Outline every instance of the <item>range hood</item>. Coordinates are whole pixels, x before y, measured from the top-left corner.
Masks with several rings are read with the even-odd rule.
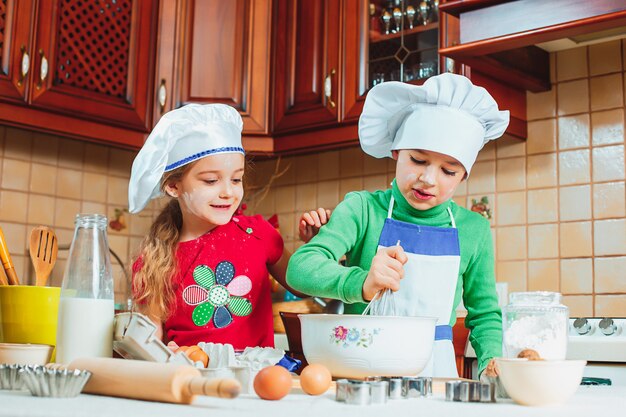
[[[610,0],[455,0],[439,4],[446,25],[442,35],[440,54],[470,66],[495,78],[513,87],[536,92],[549,90],[551,86],[549,76],[549,52],[626,37],[626,1]]]

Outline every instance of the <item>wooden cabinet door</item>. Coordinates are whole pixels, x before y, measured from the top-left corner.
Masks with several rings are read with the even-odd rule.
[[[271,22],[272,0],[185,0],[182,40],[183,47],[181,64],[179,68],[181,82],[175,93],[178,105],[189,103],[224,103],[239,109],[244,123],[243,134],[262,135],[269,133],[270,79],[271,70],[270,65]]]
[[[341,0],[277,0],[275,19],[275,72],[274,76],[275,88],[275,106],[274,131],[278,133],[308,129],[336,124],[339,118],[339,107],[342,99],[340,86],[342,85],[340,66]]]
[[[155,29],[158,9],[156,0],[47,0],[39,2],[36,42],[34,52],[30,100],[32,106],[55,112],[144,132],[150,129],[150,119],[154,64]]]
[[[344,0],[344,20],[345,24],[343,37],[344,49],[344,98],[341,116],[342,121],[357,121],[361,113],[368,88],[368,79],[367,56],[369,49],[369,1],[363,0]]]
[[[33,0],[0,0],[0,100],[25,103],[32,60],[31,43],[31,37],[34,17],[33,8]]]

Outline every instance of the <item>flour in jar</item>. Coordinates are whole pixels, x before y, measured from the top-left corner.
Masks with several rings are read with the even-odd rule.
[[[527,349],[532,349],[537,351],[542,359],[547,359],[560,360],[565,359],[568,341],[567,334],[567,320],[563,320],[563,316],[556,314],[548,314],[539,316],[526,316],[520,317],[510,323],[509,327],[505,329],[503,336],[504,357],[517,357],[520,351]]]

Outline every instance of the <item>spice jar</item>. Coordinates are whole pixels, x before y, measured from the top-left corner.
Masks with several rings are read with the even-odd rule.
[[[561,294],[554,292],[519,292],[509,294],[509,304],[502,309],[503,315],[503,357],[515,358],[523,349],[532,349],[538,352],[542,359],[562,360],[566,357],[568,338],[568,326],[569,312],[567,307],[561,304]]]

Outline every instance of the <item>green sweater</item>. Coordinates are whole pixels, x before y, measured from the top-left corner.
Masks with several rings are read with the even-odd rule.
[[[459,234],[461,257],[459,275],[449,324],[454,325],[456,321],[455,311],[462,297],[467,313],[465,321],[466,327],[471,330],[470,340],[478,358],[479,374],[485,368],[491,358],[501,356],[502,339],[501,311],[498,305],[495,287],[493,246],[489,222],[480,215],[459,206],[451,200],[427,210],[418,210],[409,205],[398,189],[394,181],[392,189],[370,193],[366,191],[349,193],[333,212],[329,221],[309,243],[299,248],[290,259],[287,271],[287,283],[296,290],[312,295],[343,300],[346,304],[346,313],[360,313],[365,307],[362,295],[362,288],[376,251],[392,193],[396,202],[393,211],[393,219],[426,226],[451,227],[450,217],[446,208],[451,208]],[[338,261],[345,253],[347,260],[346,266],[339,265]]]

